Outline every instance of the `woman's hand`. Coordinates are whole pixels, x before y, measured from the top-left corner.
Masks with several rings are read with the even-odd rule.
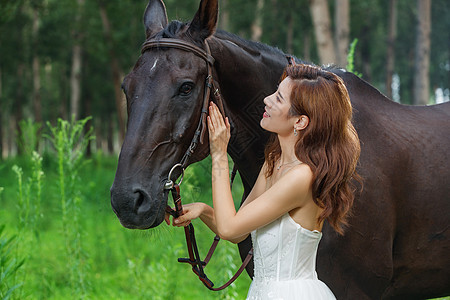
[[[219,159],[222,155],[226,156],[228,143],[231,135],[230,132],[230,124],[228,118],[225,118],[225,123],[222,116],[217,106],[211,101],[209,108],[209,115],[207,119],[208,123],[208,127],[210,144],[210,153],[212,158],[218,157]]]
[[[204,203],[195,202],[197,203],[192,203],[184,205],[183,206],[183,215],[173,219],[173,226],[179,227],[183,227],[188,226],[191,222],[191,220],[198,218],[202,214],[204,207]],[[165,219],[166,223],[170,226],[170,215],[166,212]]]

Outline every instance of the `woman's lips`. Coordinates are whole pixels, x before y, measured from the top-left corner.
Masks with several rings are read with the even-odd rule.
[[[266,118],[270,117],[270,116],[266,111],[263,113],[263,117]]]

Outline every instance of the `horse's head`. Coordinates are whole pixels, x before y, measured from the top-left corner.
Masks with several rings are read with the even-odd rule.
[[[168,193],[164,186],[171,168],[180,161],[186,152],[198,126],[201,114],[207,68],[205,60],[192,52],[170,47],[154,46],[145,49],[130,73],[125,77],[122,86],[127,99],[127,108],[128,116],[127,131],[121,151],[115,178],[111,191],[111,204],[122,225],[128,228],[146,229],[157,226],[163,221]],[[144,15],[144,23],[146,30],[147,42],[164,38],[172,38],[185,41],[203,48],[205,39],[213,34],[216,27],[218,10],[217,1],[202,0],[198,11],[190,23],[184,24],[176,21],[168,24],[165,6],[161,0],[150,0]],[[199,145],[189,161],[191,163],[205,158],[209,150],[206,136],[203,144]],[[180,169],[176,169],[173,178],[180,174]]]

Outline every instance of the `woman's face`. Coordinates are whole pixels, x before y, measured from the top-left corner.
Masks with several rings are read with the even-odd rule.
[[[272,132],[276,133],[281,136],[293,134],[294,126],[296,119],[295,117],[289,115],[289,111],[291,106],[290,97],[291,93],[292,79],[286,77],[280,84],[277,91],[273,94],[268,96],[264,99],[265,107],[265,111],[262,119],[260,122],[261,127],[266,130]]]

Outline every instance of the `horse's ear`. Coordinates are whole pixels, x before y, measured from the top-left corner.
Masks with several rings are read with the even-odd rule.
[[[196,14],[191,22],[189,26],[188,32],[194,39],[203,41],[214,33],[216,29],[218,17],[218,0],[202,0],[200,4],[199,8]]]
[[[165,6],[162,0],[149,0],[148,4],[145,11],[143,21],[144,19],[144,24],[146,31],[146,35],[147,39],[153,36],[167,26],[168,20]]]

